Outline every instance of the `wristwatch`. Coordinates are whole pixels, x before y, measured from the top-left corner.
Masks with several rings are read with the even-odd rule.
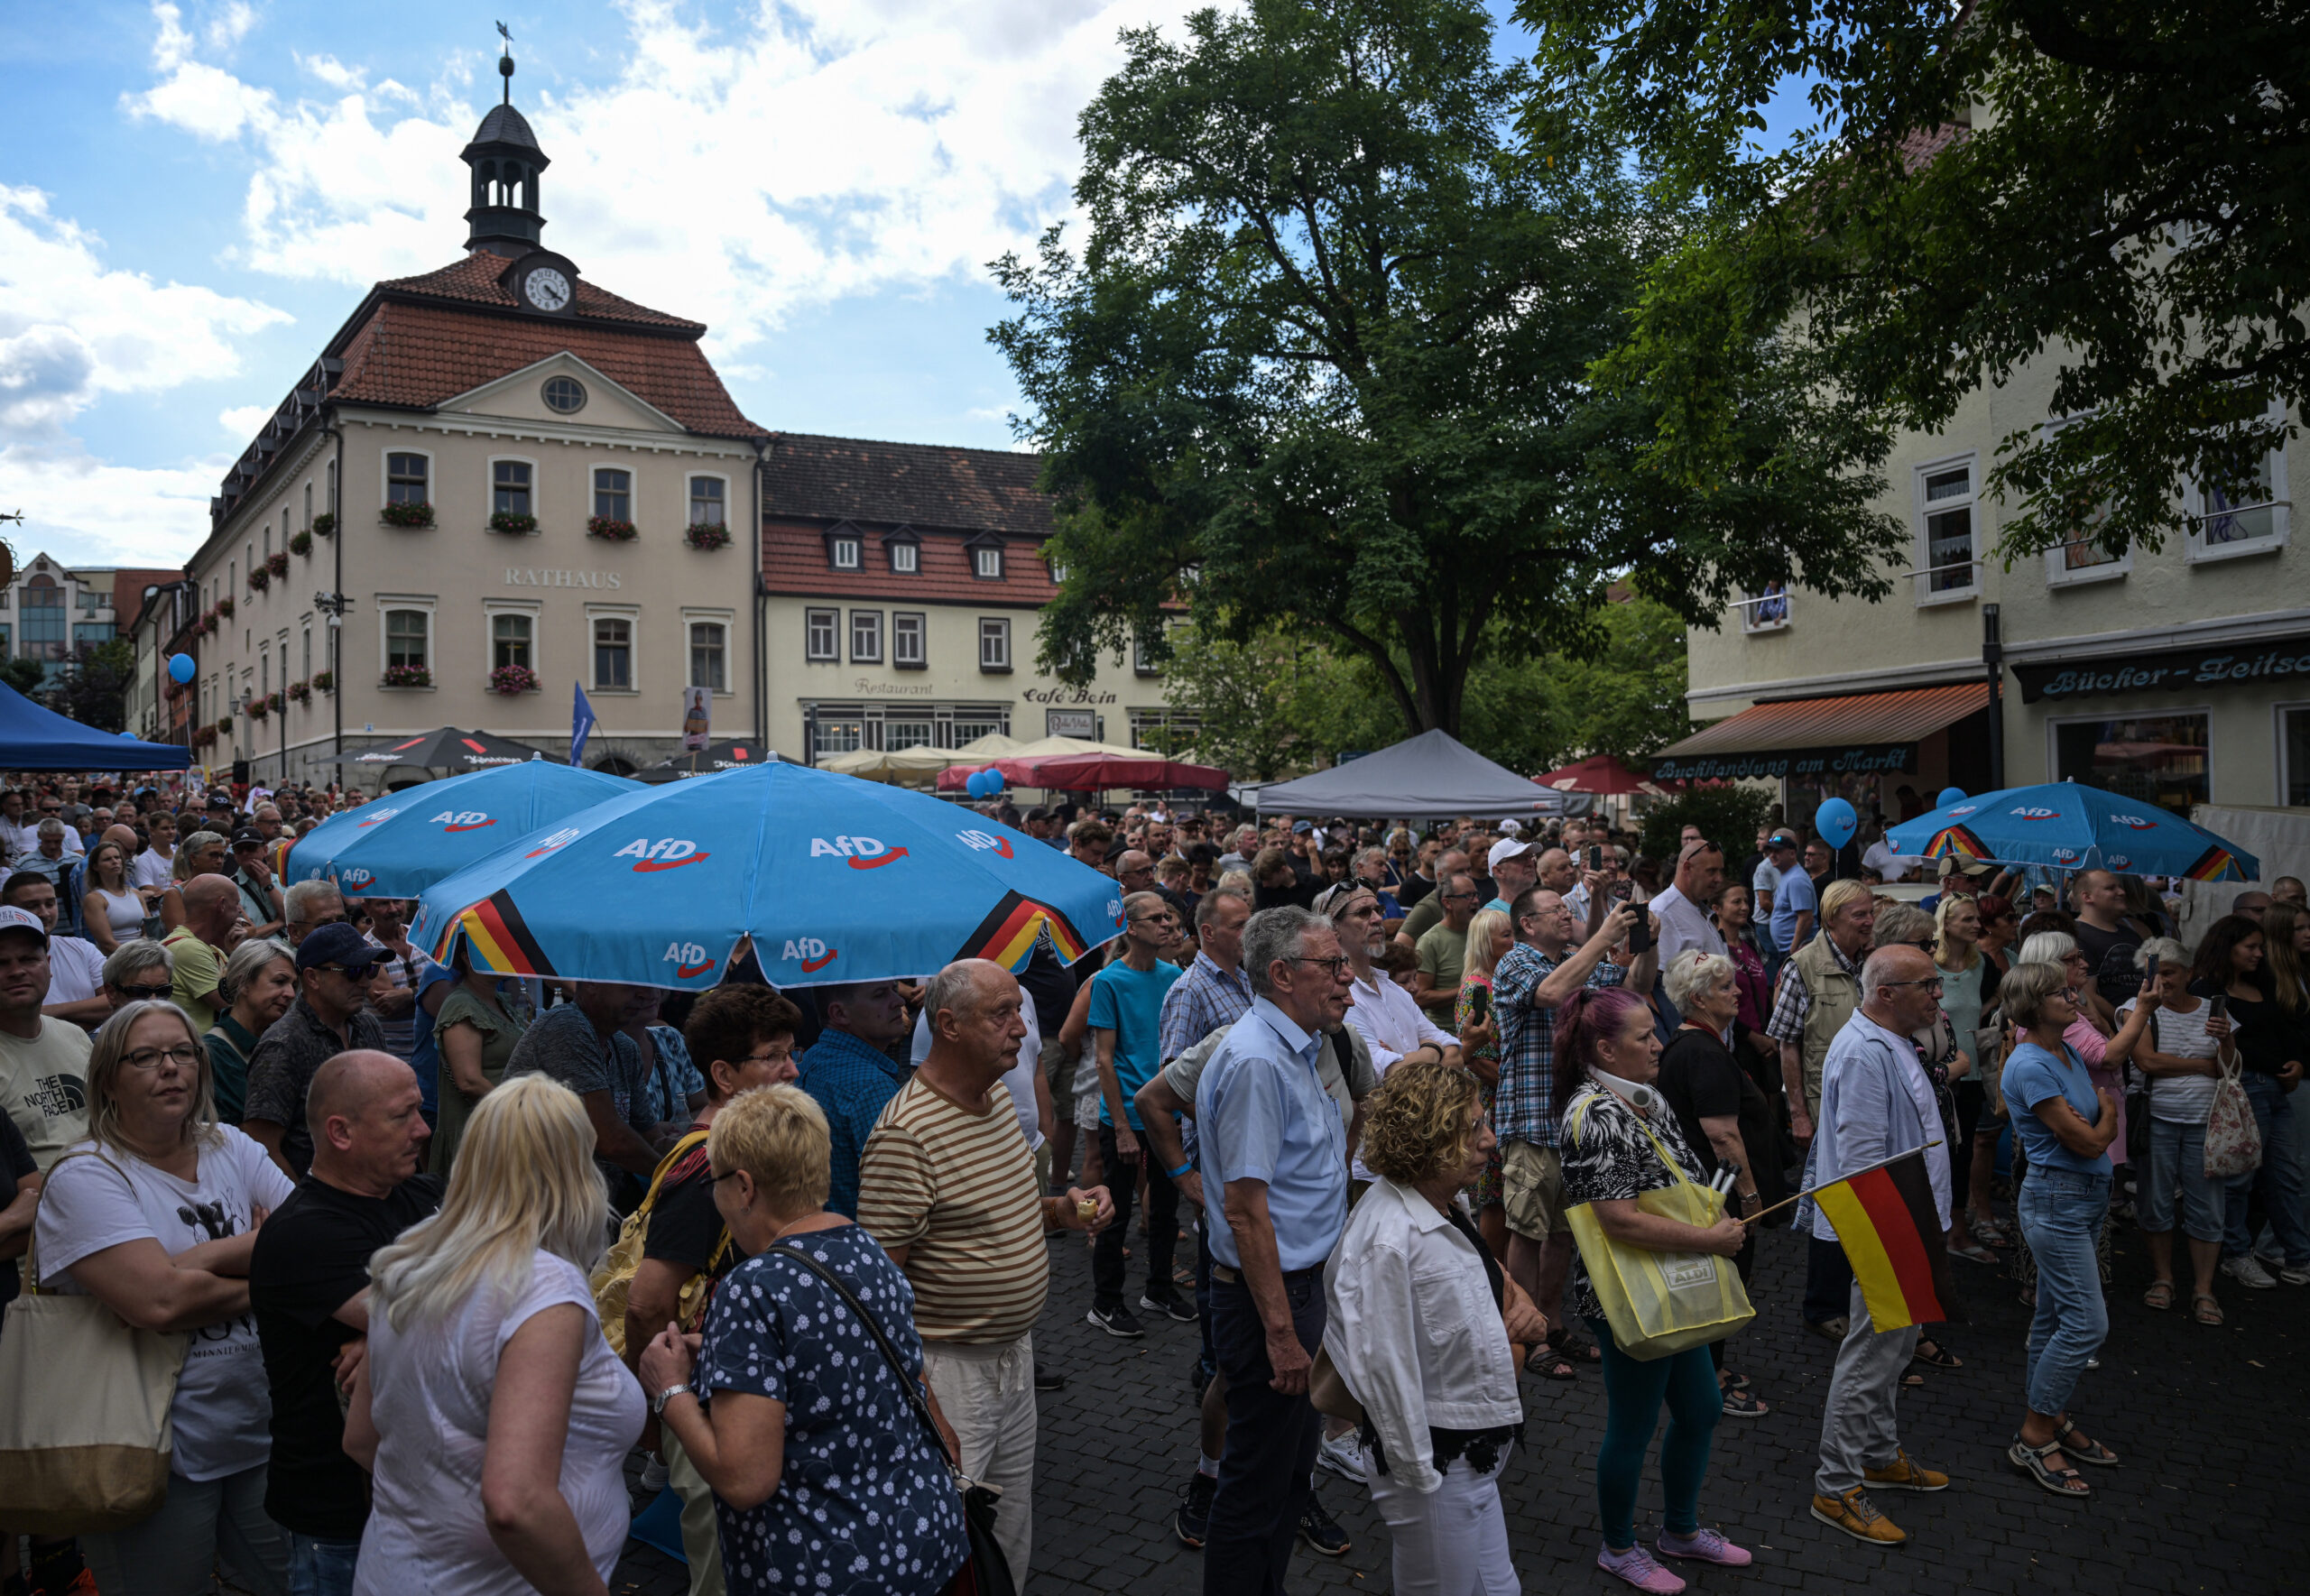
[[[691,1387],[685,1382],[678,1382],[656,1393],[652,1398],[651,1405],[653,1415],[662,1415],[667,1405],[674,1397],[691,1391]]]

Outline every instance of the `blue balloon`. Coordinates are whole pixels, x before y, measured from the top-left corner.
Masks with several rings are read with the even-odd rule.
[[[979,798],[985,796],[984,782],[984,771],[974,771],[966,778],[965,788],[967,796],[972,798]]]
[[[189,655],[179,653],[171,656],[168,663],[169,671],[172,679],[180,684],[191,682],[198,668],[193,659]]]
[[[1815,828],[1833,848],[1841,848],[1850,842],[1857,828],[1857,815],[1851,803],[1841,798],[1831,798],[1816,809],[1814,819]]]
[[[1942,789],[1936,798],[1936,807],[1945,808],[1963,801],[1967,796],[1964,790],[1954,786],[1950,786]]]
[[[990,769],[983,773],[986,780],[986,795],[991,797],[1001,794],[1007,787],[1007,778],[1000,769]]]

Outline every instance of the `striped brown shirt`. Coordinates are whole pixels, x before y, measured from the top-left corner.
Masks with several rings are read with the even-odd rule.
[[[909,1248],[905,1271],[915,1290],[915,1324],[923,1340],[977,1343],[1005,1343],[1029,1333],[1045,1304],[1049,1269],[1034,1162],[1006,1087],[997,1082],[984,1112],[971,1115],[915,1077],[891,1100],[870,1134],[861,1157],[858,1221],[882,1246]]]

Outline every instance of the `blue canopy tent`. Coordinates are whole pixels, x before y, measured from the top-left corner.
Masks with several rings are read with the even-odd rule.
[[[50,770],[186,770],[190,764],[189,750],[180,745],[151,743],[123,734],[100,732],[45,708],[8,686],[0,683],[0,769]]]

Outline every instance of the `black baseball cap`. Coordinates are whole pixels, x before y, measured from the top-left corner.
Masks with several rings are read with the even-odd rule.
[[[243,827],[234,832],[230,838],[231,846],[236,850],[245,847],[263,848],[268,840],[252,827]]]
[[[300,973],[330,963],[352,969],[374,966],[383,955],[357,930],[346,923],[336,922],[319,927],[303,939],[298,949],[296,962]]]

